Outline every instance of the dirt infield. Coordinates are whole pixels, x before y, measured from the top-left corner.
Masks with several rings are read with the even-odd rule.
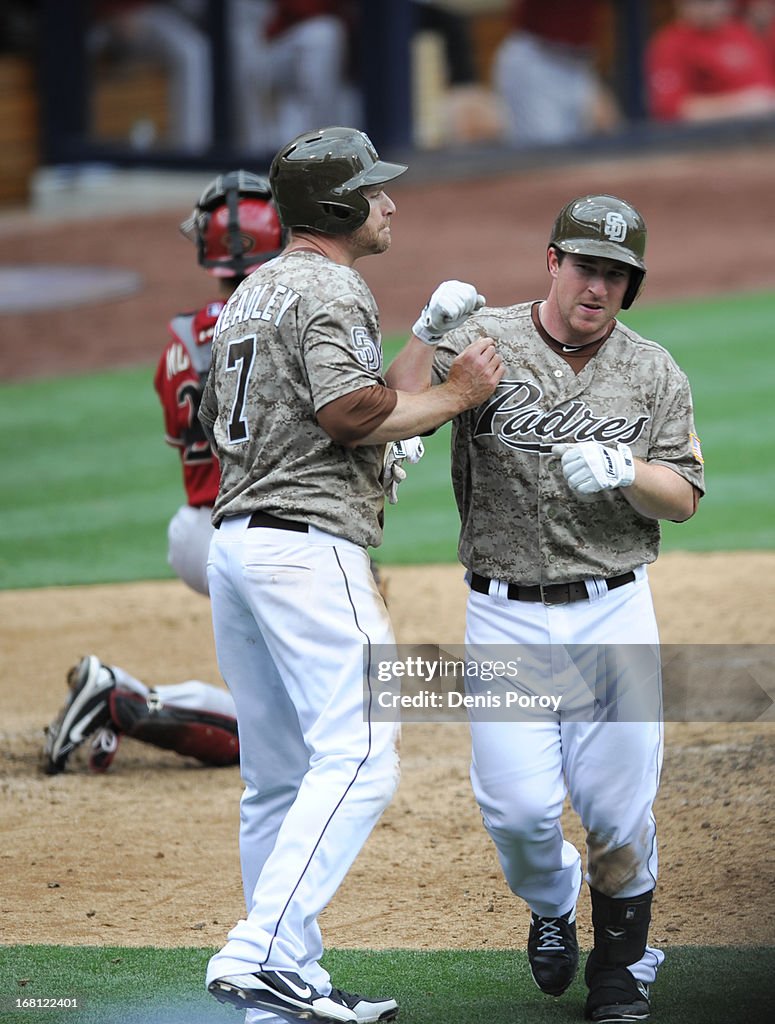
[[[62,777],[42,778],[37,769],[43,727],[65,697],[64,674],[74,659],[90,650],[154,684],[194,677],[217,682],[207,602],[176,582],[0,593],[0,667],[4,681],[0,755],[0,818],[4,825],[3,873],[14,880],[0,909],[2,942],[216,946],[242,911],[237,845],[239,778],[237,769],[205,770],[188,761],[125,740],[108,776],[91,776],[80,757]],[[398,207],[391,253],[362,265],[381,307],[385,334],[406,329],[435,283],[449,276],[474,279],[493,304],[536,296],[545,290],[543,250],[552,216],[568,197],[588,191],[616,191],[639,205],[650,227],[647,301],[772,286],[775,236],[763,211],[771,209],[772,148],[719,154],[583,165],[453,185],[395,185]],[[526,911],[508,892],[470,794],[466,726],[411,724],[404,731],[400,790],[323,919],[326,944],[341,947],[522,947],[527,933]],[[669,724],[663,784],[657,805],[662,871],[655,904],[653,938],[658,944],[775,944],[772,780],[775,755],[772,721],[749,724]],[[98,263],[142,271],[145,288],[132,298],[51,314],[15,314],[0,318],[0,375],[8,380],[156,360],[164,341],[164,324],[175,310],[191,308],[207,297],[191,248],[175,233],[192,197],[183,197],[178,212],[49,225],[0,223],[4,251],[18,261]],[[675,643],[775,643],[775,554],[769,553],[663,556],[651,571],[663,640]],[[465,593],[459,567],[384,568],[399,641],[461,643]],[[590,945],[589,915],[584,899],[580,908],[581,942]],[[574,814],[565,812],[568,838],[583,843]]]
[[[79,655],[91,650],[153,684],[194,677],[217,681],[207,602],[177,582],[0,593],[4,696],[0,774],[0,817],[4,823],[3,866],[15,883],[7,889],[1,917],[3,941],[101,944],[216,945],[242,912],[237,845],[239,770],[207,770],[174,755],[125,740],[108,776],[90,775],[82,748],[70,772],[50,779],[37,773],[43,726],[63,699],[65,668]],[[403,729],[403,774],[399,791],[323,919],[327,944],[341,947],[520,948],[526,938],[526,910],[508,892],[474,804],[468,780],[468,738],[466,725],[409,723]],[[775,919],[771,900],[761,901],[775,881],[771,847],[775,725],[771,721],[752,724],[668,724],[663,784],[657,805],[662,871],[654,909],[654,937],[662,944],[774,943]],[[665,555],[650,571],[665,643],[775,643],[775,554],[734,556]],[[458,566],[386,569],[389,597],[399,641],[462,643],[465,589]],[[576,817],[568,810],[563,821],[570,839],[583,843]],[[590,940],[588,907],[580,901],[581,941]],[[705,599],[720,578],[726,582],[712,603]]]

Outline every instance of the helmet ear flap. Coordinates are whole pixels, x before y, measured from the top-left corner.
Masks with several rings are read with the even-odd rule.
[[[632,266],[630,273],[630,281],[622,302],[622,309],[629,309],[641,293],[645,280],[645,271]]]
[[[357,205],[357,198],[353,197],[350,206],[340,203],[328,201],[320,201],[319,206],[329,223],[335,225],[342,224],[341,231],[355,230],[364,222],[369,211],[368,202],[364,199],[362,209],[353,209]]]

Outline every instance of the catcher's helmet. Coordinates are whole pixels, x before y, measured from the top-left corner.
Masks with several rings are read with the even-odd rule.
[[[208,184],[189,218],[180,225],[181,232],[196,244],[198,263],[216,277],[243,277],[279,253],[284,243],[283,233],[268,181],[265,177],[242,170],[236,170],[219,176]]]
[[[283,147],[274,158],[270,170],[270,183],[282,224],[285,228],[300,227],[334,235],[351,233],[365,222],[369,213],[369,201],[360,193],[362,188],[387,182],[407,171],[407,166],[381,161],[375,148],[365,133],[355,129],[333,126],[302,134]]]
[[[644,219],[630,203],[611,195],[602,194],[579,197],[566,204],[557,216],[549,240],[549,245],[564,252],[604,257],[625,263],[632,268],[629,283],[621,307],[628,310],[639,293],[646,273],[644,258],[647,232]]]

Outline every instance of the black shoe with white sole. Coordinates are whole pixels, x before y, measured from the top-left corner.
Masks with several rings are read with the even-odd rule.
[[[274,1013],[291,1021],[310,1021],[322,1024],[357,1024],[359,1018],[355,1010],[331,997],[323,996],[293,971],[266,971],[229,976],[215,980],[209,984],[208,990],[218,1001],[232,1005],[244,1010],[258,1009]]]
[[[620,1022],[634,1022],[647,1020],[650,1015],[649,987],[635,978],[625,966],[603,967],[596,966],[594,970],[587,972],[587,983],[589,990],[585,1010],[585,1018],[598,1024],[620,1024]]]
[[[397,1016],[399,1007],[395,999],[390,998],[380,999],[374,999],[357,994],[349,993],[341,989],[333,988],[328,998],[341,1003],[355,1012],[359,1024],[377,1024],[383,1022],[391,1021]]]
[[[116,684],[110,668],[102,664],[95,655],[86,655],[68,673],[69,699],[56,720],[46,728],[43,768],[46,773],[52,775],[63,771],[71,754],[91,735],[110,721],[109,697]]]
[[[573,981],[577,971],[579,959],[579,951],[576,933],[575,907],[564,915],[557,917],[542,917],[532,912],[528,943],[528,957],[532,976],[535,982],[542,991],[555,997],[563,994]]]

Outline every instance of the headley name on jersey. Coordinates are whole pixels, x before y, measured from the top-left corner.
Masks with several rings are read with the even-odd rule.
[[[267,282],[248,288],[240,288],[230,299],[222,311],[215,327],[216,336],[228,328],[238,324],[247,324],[251,321],[273,322],[276,327],[280,325],[281,320],[294,303],[300,298],[300,294],[284,284],[276,284],[272,289]]]
[[[632,443],[639,438],[650,417],[645,415],[629,419],[623,416],[596,416],[582,400],[575,399],[547,411],[539,406],[544,392],[534,381],[526,380],[503,379],[492,396],[483,405],[475,423],[474,437],[479,441],[490,435],[511,449],[538,454],[549,453],[554,444],[588,441]]]

